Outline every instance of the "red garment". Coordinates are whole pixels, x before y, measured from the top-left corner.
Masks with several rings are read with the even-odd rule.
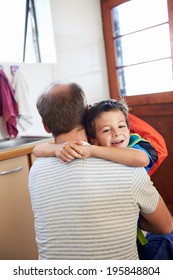
[[[167,156],[168,154],[167,148],[163,137],[151,126],[147,123],[139,118],[129,113],[130,127],[131,132],[134,132],[138,134],[143,138],[149,141],[151,144],[155,149],[157,153],[158,159],[159,160],[155,161],[154,166],[149,170],[148,174],[151,175],[153,174]]]
[[[14,92],[10,83],[5,73],[1,70],[0,71],[0,116],[3,116],[8,134],[10,138],[12,136],[16,137],[18,133],[17,127],[17,123],[16,119],[18,115],[18,108],[16,100],[15,102]]]

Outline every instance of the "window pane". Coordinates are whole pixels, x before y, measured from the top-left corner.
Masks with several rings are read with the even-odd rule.
[[[134,66],[133,66],[118,70],[120,86],[121,91],[121,95],[135,95],[149,93],[154,93],[168,91],[172,91],[173,89],[172,68],[172,64],[171,59],[166,59],[160,61],[142,64]]]
[[[0,0],[0,32],[1,36],[0,49],[0,58],[1,62],[15,62],[22,61],[23,51],[24,24],[25,16],[25,1],[17,0],[13,1],[9,0],[4,1]]]
[[[25,24],[26,2],[25,0],[0,0],[0,32],[1,36],[0,49],[0,59],[1,63],[4,62],[16,62],[14,63],[22,62],[23,58],[24,32]],[[56,53],[52,20],[50,0],[34,0],[35,5],[37,21],[39,37],[39,42],[41,57],[41,61],[44,63],[56,63]],[[31,11],[29,13],[28,24],[25,59],[25,62],[37,62],[36,57],[35,41],[34,38],[33,19]]]
[[[125,36],[115,40],[117,56],[117,66],[129,65],[143,62],[158,59],[170,57],[171,55],[170,40],[169,27],[168,23],[160,26],[150,29]]]
[[[162,23],[167,22],[168,20],[167,4],[167,0],[131,0],[112,9],[113,15],[114,28],[114,32],[116,36],[126,34],[149,27]]]
[[[55,42],[53,26],[51,10],[50,0],[35,0],[35,5],[37,17],[37,21],[39,33],[39,41],[41,57],[41,61],[44,63],[55,63],[57,62],[56,53]],[[45,22],[45,18],[46,20],[46,25]]]

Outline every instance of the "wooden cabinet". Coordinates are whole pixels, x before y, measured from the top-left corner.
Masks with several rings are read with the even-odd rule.
[[[19,260],[38,259],[37,246],[35,241],[34,220],[31,206],[29,193],[28,188],[29,160],[29,155],[22,155],[24,156],[15,157],[10,159],[4,160],[0,162],[0,260]]]

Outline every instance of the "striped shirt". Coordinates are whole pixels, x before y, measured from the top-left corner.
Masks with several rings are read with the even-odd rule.
[[[40,158],[35,161],[30,171],[29,180],[29,188],[34,216],[36,237],[40,259],[81,260],[122,259],[138,259],[136,243],[137,225],[140,210],[146,213],[151,213],[156,209],[159,199],[159,195],[144,168],[131,167],[96,158],[76,159],[69,163],[62,163],[58,158]]]

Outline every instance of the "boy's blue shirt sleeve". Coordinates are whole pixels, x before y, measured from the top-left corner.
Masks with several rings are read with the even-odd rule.
[[[146,153],[148,156],[150,160],[149,165],[145,167],[145,168],[147,172],[153,167],[154,163],[154,162],[151,156],[147,151],[146,149],[142,148],[139,144],[136,144],[130,148],[134,148],[139,150],[143,150],[145,153],[146,151]]]
[[[140,137],[141,136],[135,133],[132,133],[130,136],[128,147],[137,149],[142,150],[147,154],[150,160],[149,165],[145,167],[145,168],[147,172],[153,167],[154,163],[158,158],[157,154],[154,148],[150,143],[150,142]],[[146,146],[148,146],[149,144],[149,147]],[[143,142],[143,146],[142,144]],[[148,151],[147,149],[148,147]],[[146,147],[146,150],[145,148]]]

